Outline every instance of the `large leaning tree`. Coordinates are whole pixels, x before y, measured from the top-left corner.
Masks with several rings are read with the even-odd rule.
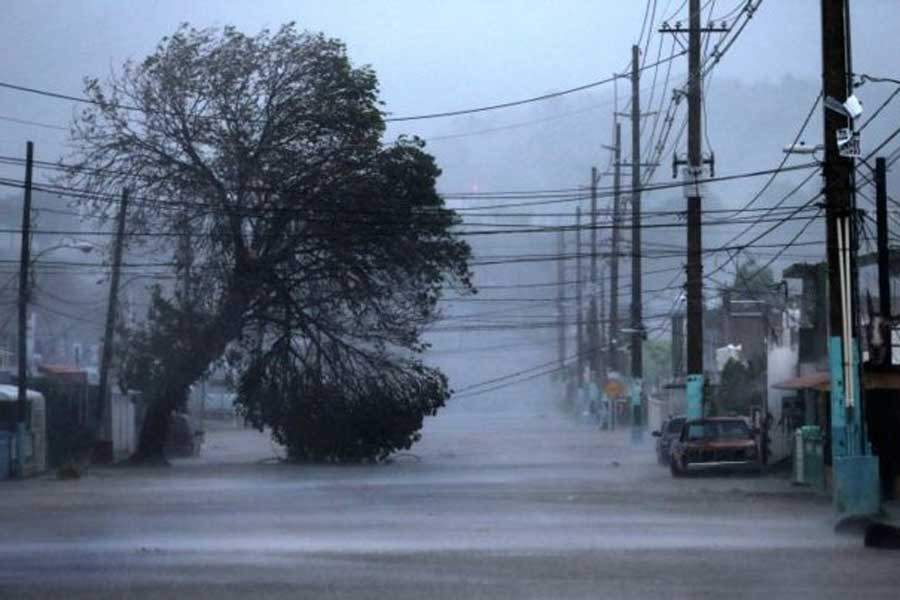
[[[382,143],[384,124],[374,71],[352,66],[340,41],[296,30],[292,24],[249,37],[232,28],[199,30],[182,26],[141,63],[127,63],[105,83],[89,79],[85,90],[92,103],[75,118],[72,128],[75,155],[67,175],[71,184],[90,191],[96,213],[111,215],[116,207],[108,198],[129,188],[128,241],[172,258],[179,241],[190,240],[189,283],[175,290],[157,288],[146,324],[127,339],[122,370],[125,385],[143,392],[148,407],[134,461],[164,462],[164,442],[169,415],[185,403],[190,387],[216,363],[231,366],[242,412],[258,427],[269,426],[294,458],[335,460],[379,458],[416,440],[423,416],[434,413],[450,395],[445,376],[421,361],[423,327],[435,319],[442,288],[470,291],[469,248],[451,230],[458,220],[435,190],[439,169],[417,139]]]

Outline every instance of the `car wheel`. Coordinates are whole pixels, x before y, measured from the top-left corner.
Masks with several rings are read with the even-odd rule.
[[[671,475],[676,478],[680,478],[684,476],[684,472],[680,467],[678,463],[679,461],[673,457],[671,457],[669,463]]]

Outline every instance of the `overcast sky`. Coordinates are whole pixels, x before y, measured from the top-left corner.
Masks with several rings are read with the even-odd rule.
[[[597,80],[627,66],[631,44],[639,38],[645,2],[637,0],[520,0],[384,1],[314,0],[29,0],[25,2],[5,2],[0,10],[0,35],[5,42],[0,80],[27,86],[78,94],[83,76],[102,76],[128,58],[139,59],[149,53],[162,36],[172,33],[181,21],[202,27],[232,24],[249,33],[290,21],[344,40],[355,63],[373,64],[380,78],[387,109],[397,116],[454,109],[521,98]],[[787,75],[815,81],[820,71],[819,0],[765,0],[752,22],[717,71],[717,78],[775,82]],[[896,0],[854,0],[854,58],[857,71],[888,73],[896,71],[896,52],[883,52],[885,42],[895,41],[900,33],[900,3]],[[71,115],[71,104],[0,89],[0,116],[66,125]],[[56,159],[65,132],[0,121],[0,154],[21,156],[26,138],[36,141],[39,158]],[[390,133],[410,132],[428,136],[455,132],[453,119],[405,124]],[[491,113],[495,124],[517,121],[528,107]],[[682,0],[658,0],[658,14],[673,15]],[[743,1],[719,0],[712,14],[726,14]],[[606,129],[607,114],[597,117]],[[681,60],[675,69],[686,69]]]
[[[73,95],[81,94],[83,76],[102,77],[129,59],[140,60],[184,21],[196,27],[233,25],[249,34],[295,20],[300,28],[321,32],[345,41],[354,64],[371,64],[379,76],[385,109],[394,116],[450,111],[526,98],[599,80],[628,68],[631,46],[639,40],[646,3],[642,0],[326,0],[30,0],[0,3],[0,38],[4,39],[0,81]],[[586,185],[592,164],[607,164],[614,85],[609,85],[544,102],[469,116],[403,123],[389,127],[388,138],[414,133],[426,138],[445,174],[439,186],[444,191],[532,189]],[[758,12],[714,72],[706,99],[709,127],[707,145],[715,148],[719,175],[775,167],[821,86],[820,0],[764,0]],[[0,89],[0,156],[23,157],[26,139],[34,140],[38,159],[57,160],[64,151],[65,131],[74,110],[71,103]],[[900,77],[900,0],[851,0],[855,72]],[[646,315],[671,309],[673,292],[665,292],[671,273],[680,274],[684,257],[657,258],[644,289],[662,288],[663,292],[647,299]],[[556,277],[550,263],[514,268],[478,270],[478,283],[542,281]],[[508,237],[478,246],[481,253],[555,252],[556,236]],[[757,179],[714,186],[704,202],[710,208],[740,206],[761,183]],[[891,106],[863,136],[863,148],[877,142],[900,121],[900,106]],[[675,21],[687,18],[683,0],[657,0],[656,26],[668,15]],[[646,209],[683,206],[679,192],[645,194]],[[744,225],[712,228],[703,234],[706,246],[724,243]],[[869,86],[858,92],[871,111],[891,90],[890,85]],[[715,17],[729,14],[746,0],[702,0]],[[792,188],[803,173],[786,173],[766,193],[774,199]],[[672,39],[654,31],[647,57],[654,59],[661,38],[665,57]],[[652,241],[684,244],[682,230],[652,235]],[[681,84],[687,72],[685,57],[673,62],[672,83]],[[802,224],[791,222],[766,242],[788,239]],[[818,114],[804,138],[816,144],[822,133]],[[0,166],[0,175],[22,179],[22,167]],[[777,273],[787,262],[807,258],[786,253],[774,267]],[[821,239],[821,227],[812,227],[800,241]],[[654,180],[671,181],[671,170],[665,164]],[[649,73],[641,83],[646,104],[651,85]],[[51,128],[10,122],[9,118],[41,122]],[[820,184],[813,180],[800,196],[812,196]],[[706,256],[707,268],[715,268],[721,254]],[[471,363],[463,362],[459,372],[474,378]],[[617,87],[624,102],[629,82],[622,79]],[[1,195],[15,202],[15,190]]]

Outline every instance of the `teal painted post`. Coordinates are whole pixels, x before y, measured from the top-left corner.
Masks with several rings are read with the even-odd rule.
[[[703,417],[703,397],[704,377],[701,375],[694,374],[686,376],[686,419],[698,419]]]
[[[631,387],[630,394],[632,418],[632,443],[641,443],[643,439],[642,406],[642,381],[639,379],[633,379]]]
[[[878,458],[871,454],[870,445],[865,441],[865,426],[861,418],[860,403],[859,360],[858,345],[855,339],[852,340],[851,364],[849,370],[851,379],[849,383],[845,381],[841,338],[833,335],[829,340],[829,367],[831,379],[830,385],[833,480],[833,503],[837,518],[842,519],[877,514],[880,510],[880,484]],[[846,407],[844,390],[847,385],[852,386],[855,406]]]

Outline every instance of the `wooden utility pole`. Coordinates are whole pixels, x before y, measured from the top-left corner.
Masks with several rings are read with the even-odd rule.
[[[601,356],[600,335],[600,323],[597,298],[598,292],[598,256],[597,199],[598,172],[595,165],[591,170],[590,192],[591,198],[591,252],[590,261],[591,301],[589,309],[590,337],[590,363],[591,375],[595,380],[601,370],[600,361]]]
[[[879,307],[879,316],[886,325],[884,329],[886,336],[884,340],[884,352],[882,356],[883,366],[890,366],[892,362],[892,339],[890,323],[892,316],[892,309],[890,279],[890,262],[888,228],[887,195],[886,180],[886,160],[883,156],[876,159],[875,169],[877,237],[878,269]]]
[[[576,206],[575,256],[576,262],[576,277],[575,281],[576,289],[576,362],[577,370],[576,377],[580,385],[583,374],[583,355],[584,351],[583,340],[583,315],[582,292],[581,231],[581,208]]]
[[[613,200],[610,275],[609,337],[608,362],[609,369],[614,372],[619,371],[618,357],[619,351],[619,311],[618,307],[619,279],[619,260],[621,205],[621,126],[617,121],[615,125],[614,154],[614,178],[613,182],[614,194]]]
[[[104,425],[109,443],[113,441],[112,399],[108,389],[109,373],[112,357],[117,309],[120,275],[124,245],[126,217],[129,193],[127,187],[122,193],[117,222],[117,228],[113,252],[113,260],[101,361],[99,372],[99,398],[104,410]],[[110,447],[110,459],[114,449]]]
[[[15,433],[16,441],[16,477],[24,477],[24,443],[28,410],[27,394],[29,358],[27,348],[27,340],[29,289],[30,251],[31,242],[30,221],[32,194],[33,154],[33,142],[28,141],[26,147],[26,170],[25,175],[21,246],[19,273],[18,304],[18,367],[16,425]]]
[[[558,239],[558,249],[557,272],[558,277],[557,294],[558,330],[558,367],[561,373],[565,374],[566,348],[566,319],[564,303],[565,279],[564,257],[565,251],[565,233],[563,229],[560,229]]]
[[[637,391],[633,391],[633,400],[638,403],[640,399],[643,371],[643,358],[642,354],[643,334],[642,314],[641,199],[641,131],[640,82],[640,48],[633,44],[631,79],[632,90],[631,105],[631,148],[632,158],[631,165],[632,177],[631,192],[632,228],[631,269],[632,273],[631,316],[631,376]]]
[[[871,455],[865,432],[864,403],[861,397],[859,351],[855,300],[856,252],[854,185],[855,164],[852,153],[842,153],[838,143],[839,131],[853,133],[853,121],[847,110],[841,110],[850,95],[852,69],[850,65],[849,30],[849,8],[846,0],[821,0],[824,112],[824,141],[825,153],[823,169],[825,189],[829,306],[829,362],[831,409],[831,440],[834,486],[834,506],[840,518],[877,513],[880,508],[880,487],[877,458]]]
[[[824,112],[824,141],[825,153],[823,169],[825,184],[829,305],[829,333],[832,342],[839,346],[841,358],[838,373],[832,373],[833,389],[843,393],[851,374],[848,370],[850,349],[845,347],[854,335],[852,313],[844,293],[847,275],[843,252],[849,241],[844,237],[853,213],[852,195],[854,160],[841,156],[837,141],[837,131],[851,126],[847,116],[827,107]],[[823,54],[823,86],[825,97],[830,97],[842,104],[848,96],[848,75],[845,14],[845,0],[822,0]],[[852,407],[854,402],[852,389],[847,389],[846,408]],[[858,449],[858,443],[849,439],[850,445]]]
[[[595,352],[598,360],[597,373],[599,380],[597,381],[598,387],[602,387],[607,378],[608,370],[608,358],[605,354],[606,343],[605,326],[608,322],[606,319],[606,294],[604,277],[601,272],[598,276],[598,282],[597,295],[599,299],[598,313],[595,317],[597,336],[595,348]]]
[[[702,141],[702,106],[701,17],[700,0],[689,0],[689,37],[688,54],[689,70],[688,93],[688,145],[687,168],[685,172],[685,191],[687,198],[687,267],[686,271],[687,321],[687,336],[686,351],[688,416],[694,419],[703,415],[703,377],[704,373],[703,322],[703,297],[701,199],[699,180],[703,170]]]

